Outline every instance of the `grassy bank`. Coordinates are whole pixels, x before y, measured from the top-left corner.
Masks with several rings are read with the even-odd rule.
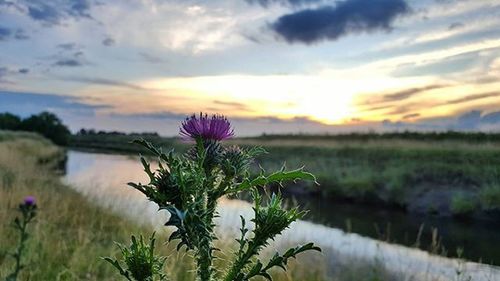
[[[258,164],[267,170],[279,168],[285,161],[288,167],[298,167],[303,165],[318,177],[320,187],[312,185],[287,187],[290,193],[318,195],[329,198],[345,199],[365,203],[381,204],[400,207],[411,212],[432,213],[443,215],[489,215],[500,210],[500,134],[482,134],[448,133],[436,134],[402,133],[400,134],[358,134],[335,136],[265,136],[257,138],[243,138],[230,141],[241,145],[259,145],[264,147],[271,153],[260,158],[253,171],[258,172]],[[142,136],[126,135],[95,134],[74,136],[71,142],[72,147],[131,153],[146,153],[128,142]],[[178,151],[184,151],[185,145],[177,139],[148,135],[147,139],[168,149],[173,147]]]
[[[10,273],[13,263],[8,254],[14,250],[18,238],[16,233],[10,224],[17,214],[16,208],[26,195],[36,196],[39,210],[35,223],[29,226],[30,238],[26,249],[25,268],[18,280],[121,280],[110,265],[101,261],[98,257],[118,254],[118,250],[112,242],[128,243],[130,234],[141,234],[148,235],[153,231],[148,227],[141,227],[123,218],[89,202],[81,195],[61,183],[56,169],[61,159],[65,157],[64,151],[37,135],[25,133],[0,132],[0,280]],[[172,249],[174,245],[168,247],[164,246],[168,233],[157,233],[159,251],[168,257],[165,269],[172,280],[194,280],[192,261],[191,257],[183,252],[178,254]],[[294,261],[288,273],[275,272],[275,280],[322,280],[323,270],[320,265],[312,266]],[[234,246],[232,241],[220,241],[221,248],[229,250]],[[219,266],[225,262],[221,258]]]

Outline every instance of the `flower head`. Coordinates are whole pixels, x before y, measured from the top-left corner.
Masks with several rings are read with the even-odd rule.
[[[193,115],[185,119],[180,129],[180,134],[183,139],[194,139],[201,138],[205,140],[213,140],[218,141],[227,139],[231,138],[235,134],[227,118],[222,115],[212,115],[210,118],[207,114],[203,115],[201,112],[199,116]]]
[[[29,206],[34,206],[36,202],[35,197],[33,196],[28,196],[24,198],[24,205]]]

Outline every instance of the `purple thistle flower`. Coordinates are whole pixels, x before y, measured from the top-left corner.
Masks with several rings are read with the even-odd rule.
[[[28,196],[24,198],[24,204],[27,206],[31,206],[35,205],[36,201],[34,196]]]
[[[185,119],[180,129],[180,134],[183,139],[187,140],[191,139],[194,140],[198,138],[201,138],[205,140],[214,140],[219,141],[223,140],[228,139],[234,136],[234,131],[231,127],[230,123],[227,118],[222,115],[214,115],[210,118],[207,114],[203,115],[201,112],[198,118],[195,114]]]

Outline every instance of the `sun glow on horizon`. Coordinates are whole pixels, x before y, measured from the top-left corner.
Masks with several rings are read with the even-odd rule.
[[[178,109],[186,111],[199,111],[199,108],[212,109],[223,109],[224,113],[240,117],[277,117],[282,119],[305,118],[327,124],[338,124],[347,123],[360,114],[355,101],[360,94],[384,90],[388,87],[403,87],[404,80],[378,76],[364,77],[342,77],[336,74],[305,75],[268,75],[264,76],[234,75],[209,76],[181,78],[160,78],[143,81],[139,84],[146,88],[151,88],[166,93],[174,93],[186,100],[173,101],[171,105]]]

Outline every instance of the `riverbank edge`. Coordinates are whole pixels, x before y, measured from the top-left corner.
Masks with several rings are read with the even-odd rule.
[[[330,191],[326,192],[322,188],[323,185],[328,185],[328,183],[324,183],[320,185],[305,185],[299,182],[281,186],[274,185],[269,187],[273,191],[279,191],[285,196],[290,198],[297,197],[304,197],[319,198],[330,201],[334,203],[346,203],[350,204],[368,206],[376,208],[382,208],[386,210],[421,216],[430,216],[453,219],[467,222],[476,220],[481,221],[496,221],[500,220],[500,210],[477,210],[473,212],[455,214],[450,212],[443,213],[430,211],[428,207],[422,206],[415,208],[410,208],[401,204],[381,200],[377,197],[360,197],[344,196],[343,194]],[[151,156],[149,151],[139,148],[135,149],[128,145],[124,147],[104,146],[100,144],[84,143],[78,143],[81,145],[69,145],[68,149],[85,152],[95,153],[114,154],[133,156],[142,155],[147,156]]]

